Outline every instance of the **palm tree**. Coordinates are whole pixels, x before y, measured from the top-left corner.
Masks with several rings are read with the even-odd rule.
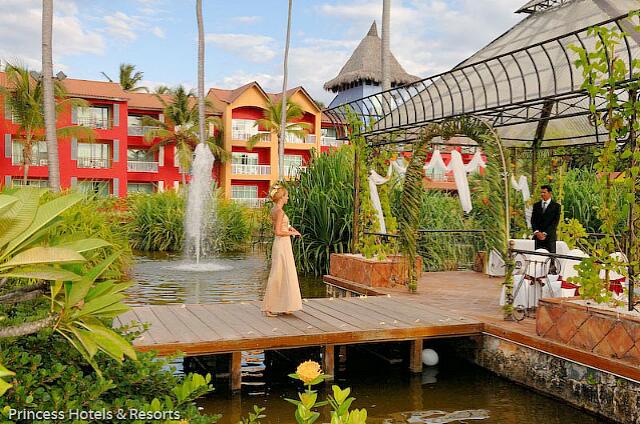
[[[43,0],[42,25],[42,69],[43,101],[45,132],[47,146],[49,181],[49,185],[52,191],[56,192],[60,192],[60,175],[58,151],[58,146],[56,130],[55,95],[54,91],[52,55],[52,32],[53,10],[53,0]],[[28,174],[28,166],[25,164],[25,185]]]
[[[154,90],[154,94],[170,94],[171,90],[170,87],[169,87],[165,85],[158,85],[160,86],[156,86]]]
[[[279,129],[283,129],[279,133],[279,179],[284,180],[284,154],[285,136],[287,125],[286,126],[288,111],[288,101],[286,97],[288,72],[288,57],[290,41],[292,6],[292,0],[288,0],[288,17],[285,47],[283,69],[283,77],[282,100],[280,110],[284,110],[286,106],[287,113],[281,114],[281,117]]]
[[[143,86],[137,86],[137,84],[141,82],[143,78],[144,73],[140,71],[135,71],[135,65],[125,63],[121,63],[119,69],[119,82],[123,90],[133,92],[142,91],[149,92],[148,88]]]
[[[385,116],[388,112],[388,105],[390,102],[390,97],[386,91],[391,89],[390,74],[390,14],[391,0],[383,0],[382,26],[381,61],[381,84],[384,98],[382,111]]]
[[[199,131],[198,106],[194,100],[194,91],[187,91],[183,86],[179,86],[175,89],[170,90],[170,99],[168,103],[163,96],[155,95],[163,105],[163,111],[165,118],[165,122],[148,117],[143,118],[143,125],[158,127],[145,133],[144,139],[147,143],[151,143],[158,139],[157,143],[153,145],[152,149],[157,149],[161,146],[173,144],[176,150],[176,155],[180,168],[182,184],[186,184],[186,175],[191,164],[194,147],[200,142]],[[213,129],[212,133],[207,135],[205,141],[214,155],[222,164],[230,158],[230,153],[224,150],[223,142],[224,138],[223,131],[223,121],[218,117],[205,118],[205,125]],[[209,102],[205,100],[205,106],[209,106]]]
[[[199,143],[205,143],[205,106],[204,83],[204,65],[205,59],[204,36],[203,16],[202,9],[202,0],[196,0],[196,9],[198,33],[198,69],[197,73],[198,85],[198,112],[199,134]]]
[[[34,143],[44,139],[43,132],[47,134],[47,141],[51,140],[45,128],[45,119],[43,108],[45,101],[43,78],[35,79],[31,78],[29,71],[23,67],[11,64],[7,64],[5,68],[7,87],[0,87],[0,93],[6,100],[6,104],[12,112],[12,120],[19,124],[18,134],[22,136],[23,153],[21,164],[24,168],[24,184],[27,182],[29,168],[32,162],[32,154]],[[54,117],[47,124],[51,123],[55,126],[56,121],[55,114],[66,108],[77,106],[87,106],[87,102],[81,99],[67,97],[66,91],[61,81],[52,81],[53,89],[52,97],[57,98],[58,102],[54,106]],[[56,137],[75,137],[79,139],[94,140],[95,136],[94,130],[87,127],[74,125],[53,130]],[[58,181],[49,183],[53,190],[60,190],[59,174],[57,175]],[[59,166],[57,162],[53,166]],[[55,160],[57,160],[57,150]]]
[[[263,113],[263,118],[257,120],[255,126],[265,129],[278,136],[290,134],[303,140],[311,128],[310,124],[303,122],[294,122],[304,117],[304,112],[301,106],[289,99],[286,100],[287,104],[286,114],[282,115],[282,103],[268,99],[266,108]],[[256,134],[247,140],[247,147],[249,150],[253,149],[256,143],[263,140],[262,134]],[[283,164],[278,175],[283,179],[284,171],[284,166]],[[280,154],[279,162],[284,163],[284,153],[283,150]],[[285,122],[284,131],[280,131],[283,127],[281,122]],[[281,140],[280,145],[285,146]]]

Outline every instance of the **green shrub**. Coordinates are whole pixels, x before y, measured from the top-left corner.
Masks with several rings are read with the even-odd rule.
[[[19,410],[27,409],[42,411],[66,411],[76,409],[87,411],[110,411],[114,413],[119,409],[127,411],[133,409],[144,411],[177,411],[181,418],[191,423],[212,423],[217,421],[217,417],[201,415],[192,400],[212,390],[207,380],[199,376],[190,375],[182,379],[176,376],[169,364],[170,360],[157,358],[154,353],[139,353],[136,361],[126,360],[121,365],[100,352],[95,358],[102,371],[104,379],[100,379],[75,349],[70,349],[67,341],[49,331],[43,331],[38,334],[7,341],[0,341],[0,363],[8,364],[15,373],[13,378],[14,385],[0,400],[0,411],[7,406]],[[150,422],[146,420],[140,421],[119,420],[114,418],[109,420],[89,420],[93,423]],[[137,333],[124,336],[130,341]]]
[[[253,214],[247,207],[228,199],[219,199],[217,205],[217,210],[216,225],[214,239],[214,250],[222,253],[240,251],[244,250],[248,245],[252,231],[252,226],[251,219]]]
[[[132,255],[126,223],[126,214],[123,210],[125,206],[123,199],[104,198],[88,196],[61,215],[61,219],[48,233],[49,240],[58,242],[79,240],[86,238],[95,238],[107,241],[111,244],[114,250],[121,252],[117,260],[108,268],[104,275],[106,279],[124,280],[132,262]],[[99,249],[84,255],[88,260],[87,269],[105,260],[109,252],[103,249]]]
[[[129,231],[132,248],[147,251],[180,251],[183,245],[184,237],[185,198],[182,194],[172,190],[146,195],[129,196],[129,210],[130,216]]]
[[[293,239],[293,250],[298,269],[306,274],[322,275],[328,272],[330,254],[349,252],[352,238],[353,203],[353,151],[348,145],[328,154],[322,154],[312,159],[306,171],[301,173],[300,178],[286,183],[289,194],[289,201],[284,210],[289,217],[291,225],[300,231],[302,237]]]

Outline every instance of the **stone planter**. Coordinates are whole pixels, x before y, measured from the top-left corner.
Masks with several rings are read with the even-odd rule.
[[[402,256],[389,256],[386,260],[368,259],[361,255],[347,254],[331,254],[330,261],[330,275],[336,277],[370,287],[390,287],[398,285],[406,285],[408,281],[408,262],[406,258]],[[415,266],[418,278],[420,277],[422,268],[422,258],[417,256]]]
[[[588,305],[578,297],[572,298],[553,298],[540,300],[536,320],[536,330],[538,335],[544,338],[559,342],[597,354],[608,358],[612,358],[638,365],[640,364],[640,315],[632,313],[626,313],[603,306],[593,305]]]

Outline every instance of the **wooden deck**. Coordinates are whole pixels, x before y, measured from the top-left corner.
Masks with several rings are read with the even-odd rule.
[[[434,337],[462,336],[480,334],[483,328],[482,322],[444,309],[390,296],[374,296],[376,297],[311,299],[304,301],[303,310],[290,315],[282,315],[275,318],[263,316],[258,302],[248,302],[225,304],[204,304],[137,306],[119,318],[118,324],[122,325],[134,321],[150,323],[150,329],[133,343],[139,351],[155,350],[162,354],[169,354],[179,351],[187,355],[200,355],[224,353],[255,349],[269,349],[361,343],[381,341],[413,340]]]

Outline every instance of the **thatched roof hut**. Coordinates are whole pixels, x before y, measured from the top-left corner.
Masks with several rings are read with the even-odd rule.
[[[336,77],[324,84],[324,88],[329,91],[338,92],[349,88],[352,84],[365,81],[380,84],[382,80],[381,61],[381,39],[378,34],[375,20],[370,29]],[[399,63],[392,53],[390,53],[390,69],[391,73],[390,78],[392,86],[402,85],[413,82],[420,79],[420,78],[407,73]]]

